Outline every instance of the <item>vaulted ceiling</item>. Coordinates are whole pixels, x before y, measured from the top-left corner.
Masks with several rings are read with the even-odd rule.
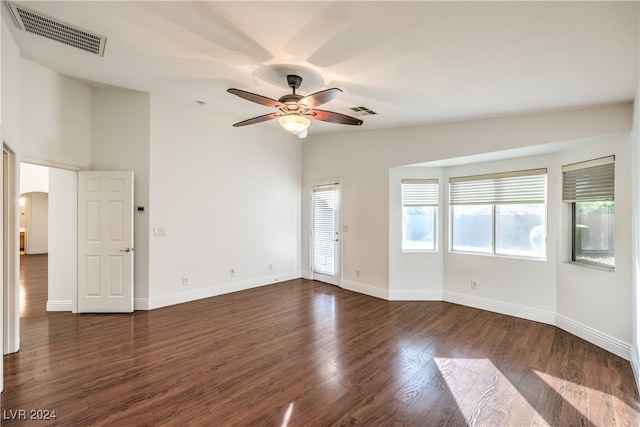
[[[20,30],[4,4],[2,14],[24,58],[61,73],[94,83],[174,96],[186,102],[204,101],[211,110],[228,116],[231,123],[271,112],[269,108],[248,102],[225,92],[230,86],[276,98],[289,92],[285,76],[291,72],[304,77],[299,93],[306,94],[330,87],[339,87],[345,92],[322,108],[352,115],[351,107],[365,106],[378,114],[364,117],[364,125],[358,129],[376,129],[537,112],[633,100],[638,85],[639,19],[637,2],[517,2],[293,1],[287,2],[127,1],[17,1],[16,3],[108,38],[103,57]],[[345,131],[346,126],[314,122],[313,132]],[[278,126],[273,121],[253,126]]]

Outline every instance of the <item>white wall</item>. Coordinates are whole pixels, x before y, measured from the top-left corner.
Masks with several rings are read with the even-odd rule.
[[[0,65],[0,134],[3,143],[14,149],[20,142],[20,53],[9,31],[4,19],[0,19],[0,47],[1,56]],[[13,316],[12,313],[19,313],[19,304],[14,295],[18,295],[19,289],[18,279],[13,283],[4,283],[1,300],[0,327],[2,334],[2,354],[18,351],[19,346],[19,315]],[[0,390],[3,389],[2,375],[3,371],[0,363]],[[3,18],[6,13],[4,8],[0,8]],[[3,271],[3,278],[7,272]],[[7,318],[12,314],[12,319]]]
[[[448,180],[452,177],[543,168],[548,168],[547,181],[548,192],[547,209],[547,226],[548,236],[546,261],[516,258],[487,256],[450,252],[448,243],[449,215],[445,217],[445,252],[444,256],[445,270],[445,300],[554,324],[555,319],[556,299],[556,264],[557,252],[555,248],[558,210],[561,206],[555,190],[560,184],[553,155],[539,155],[489,162],[479,163],[450,167],[445,170],[445,185],[448,190]],[[445,195],[443,208],[448,210],[448,194]],[[471,289],[471,280],[477,281],[477,289]]]
[[[402,252],[402,211],[401,204],[402,198],[401,185],[402,179],[439,179],[439,201],[444,200],[444,168],[408,167],[390,168],[389,175],[389,293],[388,298],[394,300],[442,300],[444,288],[444,260],[443,255],[446,242],[444,231],[444,221],[447,210],[442,208],[438,208],[437,225],[437,252]]]
[[[576,281],[564,270],[582,267],[562,264],[567,252],[559,253],[565,241],[559,231],[566,226],[560,214],[566,210],[559,197],[561,177],[559,169],[563,161],[614,150],[621,158],[617,188],[622,198],[630,196],[630,166],[624,163],[628,156],[632,109],[630,103],[580,110],[371,132],[335,134],[315,136],[305,143],[303,158],[304,184],[333,176],[342,177],[344,182],[343,217],[351,232],[343,234],[344,260],[343,287],[376,296],[406,299],[434,299],[440,291],[447,300],[558,325],[628,358],[629,356],[631,314],[629,306],[618,309],[618,305],[629,299],[630,266],[629,262],[630,240],[617,235],[616,252],[620,259],[618,268],[605,279],[583,267],[585,279],[580,285],[591,289],[586,293],[576,292]],[[390,200],[399,201],[401,175],[415,174],[425,177],[442,177],[441,183],[446,183],[450,176],[532,168],[549,167],[549,240],[547,262],[447,253],[448,214],[441,212],[440,254],[404,254],[400,252],[400,205],[391,206]],[[308,196],[306,190],[303,194],[303,259],[303,270],[309,270],[309,227]],[[630,227],[629,205],[622,202],[617,211],[617,229],[622,233]],[[430,167],[401,169],[397,166],[424,162]],[[472,279],[478,281],[478,289],[472,292],[469,285]],[[355,278],[355,270],[361,270],[360,280]],[[565,154],[543,154],[561,151]],[[596,289],[604,292],[599,298]]]
[[[40,192],[32,192],[21,195],[26,198],[26,217],[25,252],[30,255],[37,254],[44,254],[48,253],[48,194]]]
[[[570,263],[570,253],[568,247],[570,237],[568,224],[570,220],[569,210],[563,205],[557,214],[559,219],[558,228],[552,231],[558,236],[557,242],[558,260],[557,272],[558,290],[557,324],[564,329],[603,347],[628,359],[632,337],[632,293],[631,278],[632,262],[631,257],[632,249],[631,230],[632,226],[631,207],[631,186],[630,135],[626,134],[619,136],[610,136],[591,144],[586,144],[580,148],[560,153],[557,158],[559,165],[574,163],[615,154],[615,272],[590,268]],[[561,189],[558,183],[555,198],[560,199]],[[626,349],[623,354],[615,348]]]
[[[149,166],[150,134],[150,99],[149,94],[130,90],[114,88],[92,89],[92,127],[91,166],[92,170],[116,171],[134,171],[134,205],[146,208],[144,213],[134,212],[134,300],[146,300],[149,295],[149,207]]]
[[[29,162],[74,169],[88,168],[91,160],[91,90],[89,86],[76,80],[57,73],[25,59],[20,60],[20,112],[21,132],[19,142],[13,147],[20,156],[20,160]]]
[[[2,137],[5,143],[10,145],[15,151],[20,141],[20,102],[21,80],[21,61],[19,49],[15,43],[3,18],[0,24],[2,28],[1,51],[2,62],[1,63],[1,100],[2,108],[1,113]]]
[[[303,182],[306,187],[303,192],[302,265],[303,271],[309,271],[309,182],[335,177],[342,177],[344,181],[343,204],[343,218],[350,231],[343,234],[344,264],[344,282],[361,284],[372,293],[386,293],[389,288],[389,170],[394,167],[535,146],[544,147],[549,144],[629,131],[631,127],[631,104],[618,104],[604,107],[541,114],[378,131],[319,135],[310,135],[304,143],[303,164]],[[360,279],[356,281],[355,270],[361,271]]]
[[[77,172],[54,168],[50,168],[49,175],[50,190],[49,195],[49,221],[48,292],[47,311],[73,311],[75,306],[75,298],[77,286]]]
[[[20,163],[20,194],[31,192],[49,192],[49,168],[43,166],[26,163]]]
[[[166,228],[168,235],[150,237],[150,297],[146,307],[152,308],[299,277],[301,150],[300,140],[279,129],[259,125],[233,129],[234,118],[215,115],[205,108],[177,103],[168,98],[151,96],[151,163],[149,215],[151,228]],[[182,283],[184,276],[189,277],[190,284],[185,287]],[[235,269],[235,277],[230,274],[230,269]]]
[[[26,202],[25,213],[20,217],[21,227],[25,227],[25,248],[27,254],[39,254],[48,253],[48,214],[49,168],[42,166],[25,163],[20,163],[20,195],[25,198]]]

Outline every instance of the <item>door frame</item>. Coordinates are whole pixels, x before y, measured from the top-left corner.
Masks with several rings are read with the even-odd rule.
[[[2,275],[3,279],[2,312],[2,354],[16,353],[20,346],[20,309],[20,301],[19,294],[20,290],[19,277],[19,205],[18,201],[19,195],[19,165],[15,152],[3,141],[3,198],[2,202],[3,220],[3,250]]]
[[[309,183],[309,238],[309,272],[310,280],[316,280],[313,265],[313,247],[314,243],[313,230],[314,213],[313,212],[313,191],[314,187],[324,186],[337,185],[336,198],[336,208],[337,212],[336,219],[336,229],[338,232],[338,242],[336,250],[337,254],[334,255],[335,277],[335,283],[329,283],[342,288],[343,276],[342,260],[343,258],[343,232],[342,228],[343,220],[342,198],[343,194],[343,178],[333,178],[331,179],[317,180]]]
[[[24,162],[47,167],[62,169],[77,173],[80,169],[75,166],[46,161],[42,159],[23,155],[17,155],[7,143],[3,141],[3,164],[5,154],[9,165],[8,171],[3,166],[3,213],[5,204],[8,210],[9,215],[13,215],[13,219],[9,218],[3,227],[8,226],[8,231],[3,231],[3,296],[1,303],[2,311],[0,318],[2,325],[2,354],[16,353],[20,348],[20,292],[19,273],[20,269],[19,246],[19,189],[20,163]],[[73,314],[77,311],[75,298],[76,288],[73,292],[72,310]]]

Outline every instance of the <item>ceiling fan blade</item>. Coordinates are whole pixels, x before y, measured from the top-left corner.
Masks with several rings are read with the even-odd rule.
[[[281,115],[281,114],[277,112],[273,112],[275,113],[272,113],[261,116],[256,117],[239,122],[234,124],[233,126],[236,127],[244,126],[258,123],[273,119]]]
[[[278,101],[264,96],[234,88],[231,88],[226,91],[247,100],[263,105],[274,108],[279,108],[284,105]]]
[[[329,111],[313,109],[309,116],[314,119],[317,120],[333,123],[351,125],[362,125],[363,121],[359,119],[343,114]]]
[[[342,93],[342,90],[338,88],[331,88],[325,90],[319,91],[309,95],[303,98],[298,103],[303,104],[310,108],[313,108],[317,106],[328,102],[335,98]]]

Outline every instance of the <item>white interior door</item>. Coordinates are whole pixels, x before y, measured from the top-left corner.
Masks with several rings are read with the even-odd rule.
[[[78,293],[77,297],[78,313],[112,312],[133,312],[133,172],[82,171],[78,173]]]
[[[312,188],[312,269],[313,279],[339,286],[341,286],[340,276],[340,235],[339,231],[340,213],[340,199],[339,184],[318,185]]]

